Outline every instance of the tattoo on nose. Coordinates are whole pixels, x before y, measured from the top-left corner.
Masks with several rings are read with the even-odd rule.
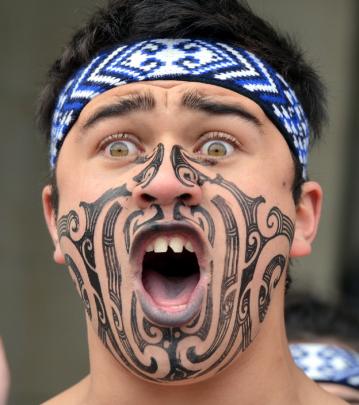
[[[66,251],[66,261],[96,332],[104,344],[121,363],[134,373],[150,381],[163,382],[187,380],[218,372],[228,365],[241,352],[245,351],[255,337],[255,325],[264,321],[271,300],[272,294],[283,274],[287,263],[287,257],[282,251],[288,251],[294,235],[294,223],[277,207],[268,207],[263,196],[251,197],[239,189],[237,185],[219,175],[211,176],[205,174],[196,168],[201,162],[189,156],[178,146],[173,146],[170,156],[176,178],[185,186],[192,187],[197,184],[205,185],[209,198],[208,203],[190,207],[179,201],[174,202],[171,218],[166,218],[161,205],[153,205],[143,210],[130,211],[126,205],[131,196],[127,184],[108,190],[94,202],[81,202],[78,208],[61,217],[58,222],[58,231],[61,242]],[[138,233],[145,230],[155,233],[167,222],[190,227],[206,241],[209,254],[208,268],[200,270],[208,277],[205,293],[198,312],[183,326],[165,326],[155,322],[146,315],[137,292],[133,286],[130,259]],[[159,171],[164,158],[164,146],[160,143],[152,155],[139,163],[148,165],[132,180],[142,187],[147,187]],[[281,249],[276,248],[278,240]]]
[[[150,164],[145,167],[140,173],[133,178],[134,181],[143,188],[147,187],[155,177],[158,172],[163,161],[164,153],[164,145],[160,143],[154,152],[150,157],[138,159],[137,162],[142,164],[150,161]]]
[[[208,177],[201,173],[188,163],[189,160],[207,167],[208,163],[202,159],[198,159],[189,156],[185,154],[181,146],[176,145],[172,147],[171,156],[171,160],[174,171],[177,178],[183,185],[190,187],[194,187],[196,185],[202,186],[207,180],[208,182]]]

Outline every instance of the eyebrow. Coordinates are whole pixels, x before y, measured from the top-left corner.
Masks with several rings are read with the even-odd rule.
[[[218,115],[234,115],[252,123],[258,127],[261,127],[262,125],[261,121],[255,116],[239,105],[235,104],[229,104],[213,100],[203,95],[197,91],[188,91],[183,95],[182,102],[183,106],[187,107],[187,108],[201,111],[209,114]]]
[[[125,115],[129,114],[133,112],[142,111],[149,111],[154,109],[156,105],[155,99],[152,94],[148,92],[143,94],[135,93],[120,98],[115,102],[105,106],[101,107],[92,114],[86,121],[83,126],[83,129],[88,129],[94,125],[99,121],[106,118],[116,117]]]
[[[149,92],[144,93],[134,93],[120,98],[115,102],[101,107],[90,116],[83,125],[82,128],[86,130],[93,126],[102,119],[127,115],[134,112],[143,111],[152,111],[156,106],[156,102],[154,96]],[[235,104],[229,104],[212,100],[197,91],[190,90],[185,93],[182,98],[182,105],[187,108],[215,115],[234,115],[252,123],[258,127],[262,127],[262,124],[258,118],[239,105]]]

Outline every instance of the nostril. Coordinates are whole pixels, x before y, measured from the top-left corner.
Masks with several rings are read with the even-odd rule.
[[[180,199],[183,201],[187,201],[191,199],[192,197],[193,196],[189,193],[184,193],[180,195],[179,198]]]
[[[151,203],[155,201],[157,199],[149,194],[145,193],[143,193],[142,196],[142,200],[144,200],[146,202]]]

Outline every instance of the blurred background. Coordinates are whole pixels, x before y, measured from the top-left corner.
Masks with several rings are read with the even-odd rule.
[[[1,122],[0,173],[1,190],[0,251],[0,334],[4,339],[12,374],[10,405],[37,404],[76,382],[86,374],[88,366],[84,316],[81,304],[65,268],[57,267],[52,261],[52,247],[43,219],[40,198],[41,190],[47,179],[48,164],[45,143],[34,125],[34,114],[36,99],[47,70],[75,28],[103,1],[71,0],[54,1],[48,0],[16,1],[0,1],[0,61],[0,114]],[[294,279],[293,290],[305,290],[327,301],[333,301],[358,310],[359,288],[359,112],[357,96],[359,92],[359,0],[248,0],[254,10],[277,26],[295,36],[324,80],[328,88],[330,122],[323,134],[323,142],[311,153],[310,176],[321,183],[325,192],[324,210],[319,234],[311,257],[295,264],[292,273]]]

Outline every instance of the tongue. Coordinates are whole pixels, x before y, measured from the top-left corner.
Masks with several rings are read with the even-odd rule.
[[[184,277],[172,276],[174,277],[167,277],[153,270],[147,270],[143,280],[143,285],[147,292],[158,305],[165,306],[175,306],[187,304],[189,302],[191,295],[195,288],[198,282],[198,275],[194,274]]]

